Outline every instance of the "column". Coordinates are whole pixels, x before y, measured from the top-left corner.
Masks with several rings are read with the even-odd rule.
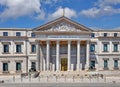
[[[43,69],[43,57],[42,53],[41,42],[40,45],[40,71],[44,70]]]
[[[87,41],[87,42],[86,46],[87,44],[86,49],[86,69],[89,69],[90,55],[89,54],[89,41]]]
[[[80,41],[78,39],[77,44],[77,69],[79,72],[80,68]]]
[[[60,69],[59,64],[59,54],[60,56],[59,51],[59,41],[57,41],[56,44],[56,71],[59,71],[59,67]]]
[[[46,46],[47,44],[46,49],[46,60],[47,70],[49,70],[49,65],[50,53],[50,42],[48,41],[46,41]]]
[[[38,40],[37,43],[36,47],[37,59],[37,71],[40,71],[40,45]]]
[[[68,71],[71,70],[71,41],[68,41]]]

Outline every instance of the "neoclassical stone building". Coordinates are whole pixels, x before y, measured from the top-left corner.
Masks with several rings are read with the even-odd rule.
[[[33,29],[20,29],[14,28],[16,29],[10,28],[5,29],[1,28],[0,31],[0,74],[4,74],[9,73],[9,74],[20,73],[25,73],[29,71],[36,71],[34,70],[41,71],[92,71],[98,71],[96,72],[103,71],[118,71],[120,67],[120,30],[93,30],[86,27],[67,18],[63,16],[53,21],[49,22],[48,23]]]

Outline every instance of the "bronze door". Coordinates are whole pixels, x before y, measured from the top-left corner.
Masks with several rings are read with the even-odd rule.
[[[67,58],[61,58],[61,71],[67,71]]]

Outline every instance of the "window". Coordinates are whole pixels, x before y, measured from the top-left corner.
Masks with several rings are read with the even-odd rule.
[[[32,71],[36,71],[36,63],[35,62],[31,62],[31,69]]]
[[[114,60],[114,68],[116,68],[117,70],[118,66],[118,60]]]
[[[36,52],[36,45],[31,45],[31,52],[34,53]]]
[[[103,51],[106,52],[108,51],[108,44],[103,44]]]
[[[16,51],[17,53],[21,53],[22,52],[21,49],[21,45],[16,45]]]
[[[8,36],[8,32],[3,32],[3,36]]]
[[[107,37],[107,33],[104,33],[104,37]]]
[[[16,63],[16,71],[21,71],[21,63],[17,62]]]
[[[90,47],[90,52],[94,52],[95,50],[95,44],[91,44]]]
[[[93,69],[91,70],[95,69],[95,61],[91,60],[93,61],[90,61],[90,69]]]
[[[5,44],[3,46],[3,52],[5,53],[9,53],[9,45]]]
[[[114,37],[117,37],[117,33],[114,33]]]
[[[8,63],[3,63],[3,72],[8,71]]]
[[[113,50],[114,52],[118,52],[118,44],[114,44],[114,49]]]
[[[21,32],[16,32],[16,36],[21,36]]]
[[[92,32],[91,37],[95,37],[95,34],[93,33]]]
[[[104,69],[107,69],[108,67],[108,60],[104,60]]]
[[[35,34],[33,33],[31,33],[31,37],[35,37]]]

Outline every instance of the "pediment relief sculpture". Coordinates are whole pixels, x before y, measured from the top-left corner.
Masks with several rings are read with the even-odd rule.
[[[52,32],[57,31],[62,31],[60,32],[64,31],[62,32],[69,31],[74,31],[72,32],[82,31],[80,29],[76,29],[75,26],[73,26],[64,22],[61,23],[56,25],[51,27],[51,28],[44,30],[45,31],[54,31]]]

